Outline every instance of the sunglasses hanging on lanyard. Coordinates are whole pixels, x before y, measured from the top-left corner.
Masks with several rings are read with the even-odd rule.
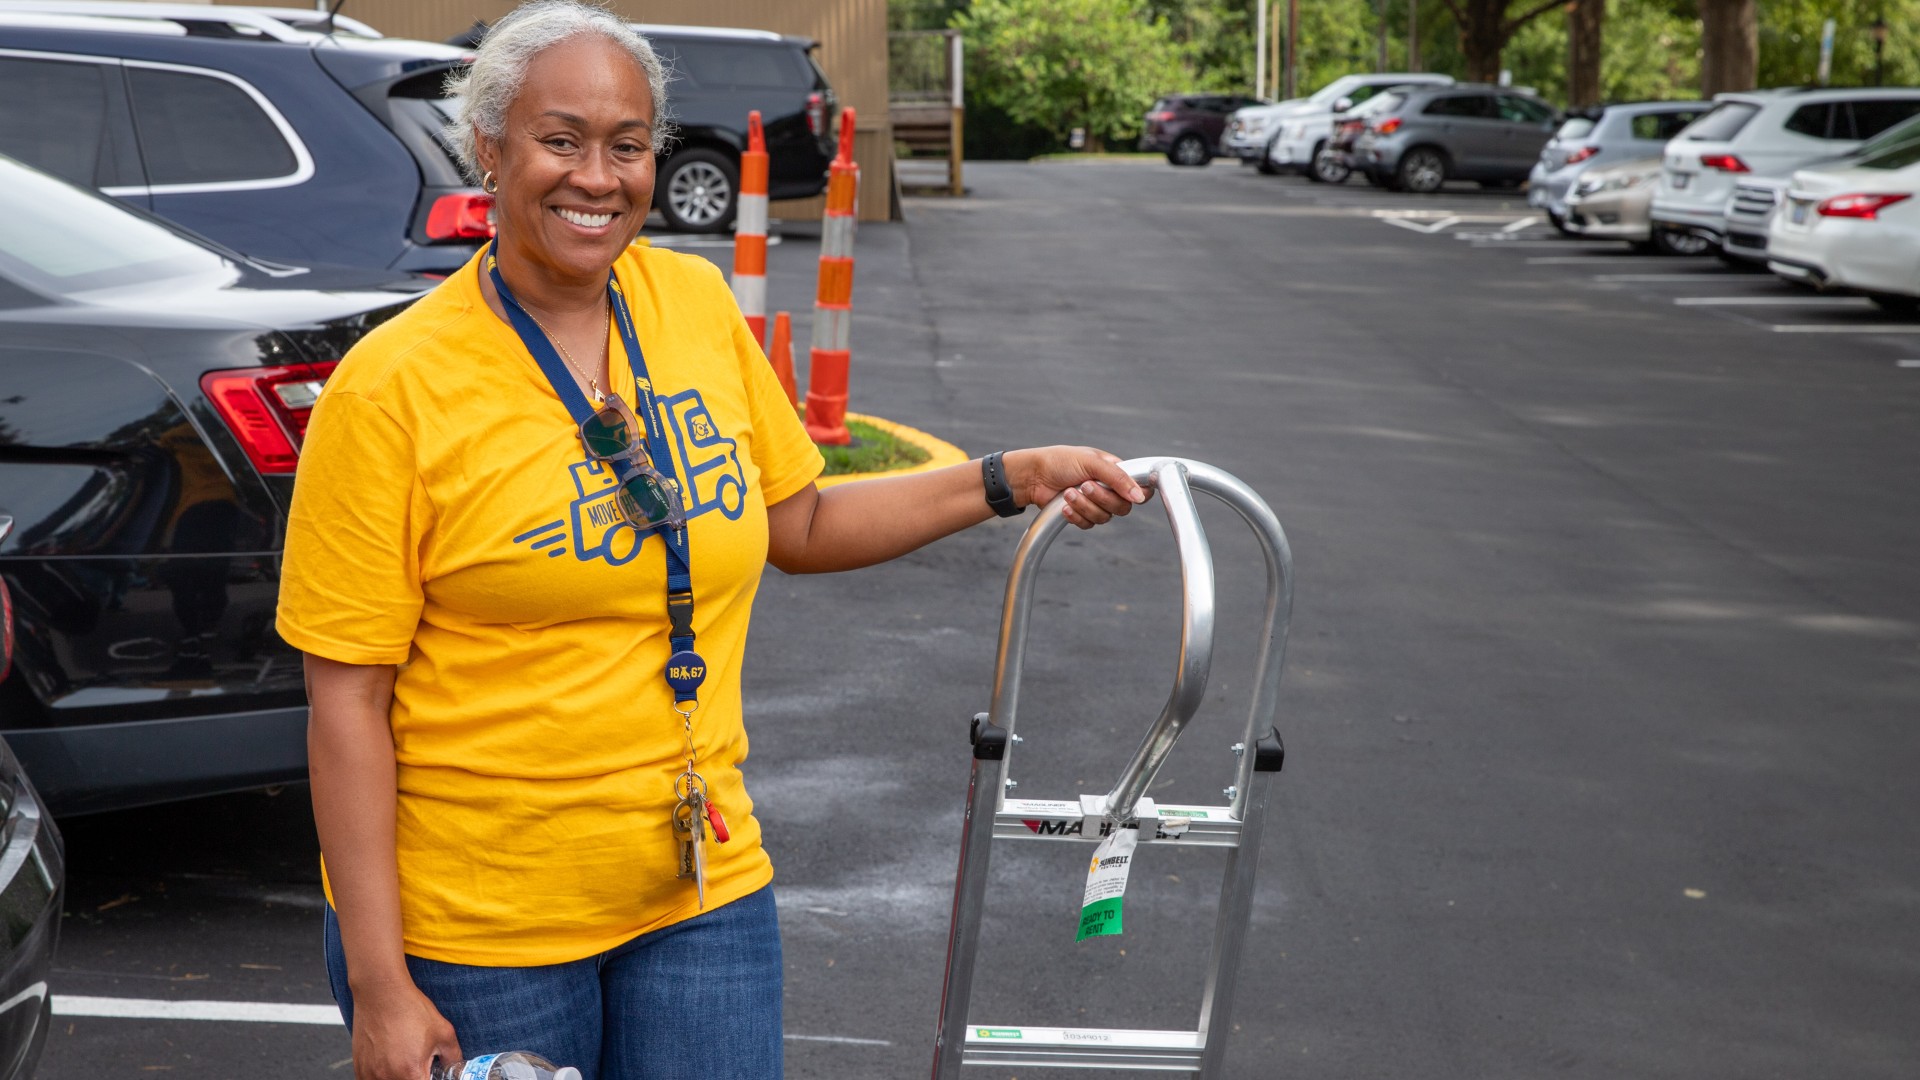
[[[516,332],[579,427],[580,438],[588,459],[613,470],[617,482],[616,497],[627,526],[643,533],[659,531],[666,559],[666,607],[669,623],[670,655],[663,672],[685,735],[686,766],[675,782],[676,801],[670,823],[679,846],[678,877],[693,879],[700,905],[704,909],[705,835],[710,828],[717,843],[731,838],[721,813],[708,799],[704,780],[697,771],[692,721],[707,668],[696,647],[689,537],[671,451],[657,407],[644,356],[615,276],[610,270],[607,291],[611,310],[635,378],[636,413],[615,393],[597,408],[590,404],[543,328],[512,294],[498,268],[495,248],[490,245],[485,256],[486,269]]]

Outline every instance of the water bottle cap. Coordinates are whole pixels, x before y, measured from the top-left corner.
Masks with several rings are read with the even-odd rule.
[[[582,1080],[582,1075],[577,1068],[570,1066],[566,1066],[558,1069],[553,1075],[553,1080]]]

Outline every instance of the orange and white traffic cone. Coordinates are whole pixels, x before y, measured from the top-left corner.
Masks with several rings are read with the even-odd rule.
[[[797,409],[799,401],[791,348],[791,326],[790,313],[782,310],[775,315],[771,346],[768,352],[769,360],[790,403]]]
[[[769,156],[766,151],[761,115],[757,110],[748,114],[748,148],[741,154],[740,185],[736,215],[733,270],[731,284],[736,300],[758,343],[766,349],[766,283]]]
[[[843,109],[838,153],[831,166],[822,233],[818,283],[806,401],[806,429],[815,443],[823,445],[848,445],[853,439],[845,424],[850,364],[850,306],[854,267],[853,250],[859,171],[854,161],[855,109]]]

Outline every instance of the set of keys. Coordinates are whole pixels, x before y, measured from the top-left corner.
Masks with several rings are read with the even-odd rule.
[[[679,847],[678,879],[694,879],[700,908],[704,909],[705,863],[704,847],[707,831],[712,831],[714,843],[723,844],[730,840],[730,834],[724,818],[716,805],[707,799],[705,780],[696,772],[689,770],[676,780],[676,794],[680,796],[672,812],[672,828]]]

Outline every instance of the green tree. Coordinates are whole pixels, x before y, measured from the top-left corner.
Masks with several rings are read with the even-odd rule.
[[[1158,95],[1183,88],[1190,78],[1166,20],[1147,15],[1135,0],[976,0],[951,23],[965,34],[969,58],[969,95],[1004,113],[1014,123],[1042,128],[1062,138],[1073,127],[1085,127],[1092,149],[1138,136],[1144,113]]]

